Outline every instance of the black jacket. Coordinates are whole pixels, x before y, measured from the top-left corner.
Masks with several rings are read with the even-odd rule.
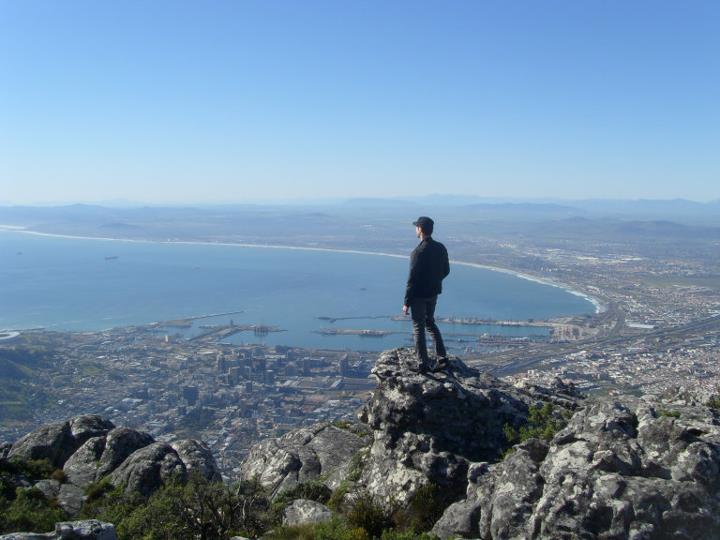
[[[442,292],[442,280],[448,275],[450,270],[447,250],[443,244],[427,237],[412,252],[410,260],[410,269],[405,296],[404,305],[410,305],[413,299],[432,297]]]

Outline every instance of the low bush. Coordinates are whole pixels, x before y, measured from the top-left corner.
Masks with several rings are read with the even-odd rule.
[[[336,512],[340,512],[343,510],[345,497],[350,491],[352,485],[349,481],[345,480],[340,483],[340,484],[332,493],[326,505],[332,510]]]
[[[714,397],[710,399],[709,399],[706,405],[710,408],[716,409],[720,409],[720,397]]]
[[[448,506],[453,502],[448,493],[435,484],[431,483],[420,487],[410,501],[407,507],[393,512],[392,518],[395,528],[408,534],[415,534],[430,530]]]
[[[345,515],[348,522],[352,527],[364,529],[372,538],[379,538],[382,534],[384,530],[393,528],[392,511],[387,508],[373,497],[364,493],[357,496],[352,502]]]
[[[348,466],[347,480],[351,482],[357,482],[361,477],[369,453],[369,449],[365,448],[360,450],[354,454]]]
[[[25,460],[15,457],[8,460],[0,460],[0,473],[3,472],[10,474],[23,476],[31,480],[49,479],[57,469],[47,459],[29,460]]]
[[[246,482],[233,486],[228,486],[220,482],[210,482],[198,475],[194,475],[185,483],[177,481],[167,483],[147,500],[136,493],[127,493],[122,486],[113,487],[105,479],[90,486],[86,489],[87,498],[80,515],[84,518],[94,518],[115,523],[119,540],[220,540],[235,535],[257,537],[270,526],[270,503],[263,489],[257,482]]]
[[[65,472],[61,469],[56,469],[56,470],[52,472],[50,478],[57,481],[62,484],[67,482],[67,476]]]
[[[318,524],[311,524],[295,526],[283,526],[277,528],[263,536],[263,540],[371,540],[371,538],[364,529],[357,527],[353,527],[338,517],[335,517],[330,521]]]
[[[546,441],[550,441],[554,436],[558,432],[567,425],[568,418],[568,414],[565,410],[556,411],[552,403],[546,403],[541,407],[530,407],[528,411],[527,423],[519,428],[519,430],[506,423],[503,430],[507,443],[511,446],[525,441],[531,438],[537,438]]]
[[[314,480],[300,483],[293,487],[280,493],[277,498],[278,501],[291,502],[297,499],[309,499],[323,504],[327,503],[333,493],[325,484],[318,480]]]
[[[17,488],[13,501],[0,496],[0,534],[20,531],[42,533],[54,530],[56,522],[67,520],[67,515],[59,506],[56,501],[47,499],[41,491],[33,488],[29,489]]]

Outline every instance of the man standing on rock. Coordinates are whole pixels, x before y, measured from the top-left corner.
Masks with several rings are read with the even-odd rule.
[[[419,371],[425,373],[429,371],[431,366],[427,350],[425,331],[426,326],[432,336],[435,346],[438,363],[434,369],[442,369],[447,363],[446,351],[440,331],[435,322],[434,315],[437,297],[442,291],[442,280],[448,275],[450,270],[447,250],[444,245],[436,241],[431,237],[434,227],[433,219],[422,215],[413,224],[416,228],[416,235],[421,241],[411,254],[410,267],[404,302],[402,309],[405,314],[411,312],[416,353],[419,361]]]

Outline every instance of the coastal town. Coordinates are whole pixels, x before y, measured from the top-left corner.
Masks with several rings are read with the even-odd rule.
[[[0,426],[0,440],[14,440],[26,432],[29,426],[53,422],[73,415],[98,413],[118,424],[145,430],[161,441],[179,437],[196,437],[208,442],[224,474],[231,474],[251,444],[263,438],[280,435],[298,426],[352,417],[375,384],[368,376],[377,355],[349,351],[309,350],[276,346],[226,344],[213,338],[190,340],[171,334],[173,327],[158,325],[122,328],[99,332],[66,333],[39,331],[23,332],[0,342],[0,349],[13,348],[39,357],[32,375],[24,386],[28,403],[44,403],[43,407],[31,406],[32,415],[24,421],[4,422]]]
[[[160,440],[187,435],[208,441],[224,475],[231,477],[251,444],[318,421],[341,421],[353,418],[376,384],[371,372],[382,343],[390,335],[411,346],[409,328],[390,327],[399,316],[376,316],[372,328],[364,327],[363,316],[318,316],[318,331],[327,346],[315,348],[268,344],[267,336],[283,330],[270,324],[179,320],[93,331],[12,330],[0,333],[0,355],[4,385],[0,408],[0,440],[12,441],[34,427],[81,413],[100,413],[118,424],[144,429]],[[691,387],[709,396],[717,394],[720,382],[720,255],[714,235],[688,237],[684,229],[674,237],[665,233],[649,243],[646,238],[564,228],[551,234],[527,226],[522,235],[497,228],[492,235],[481,235],[459,217],[444,224],[445,242],[454,260],[482,267],[492,267],[563,288],[592,301],[596,312],[541,320],[511,320],[452,315],[452,306],[443,305],[438,317],[451,352],[473,367],[518,383],[550,384],[558,377],[589,394],[648,393]],[[333,236],[313,236],[312,249],[348,249],[400,255],[406,244],[405,232],[385,231],[378,220],[369,226],[375,236],[354,236],[340,227]],[[308,237],[276,237],[271,226],[256,234],[223,234],[221,226],[212,241],[273,244],[281,241],[297,248],[308,247]],[[345,335],[374,343],[373,351],[344,348],[341,340]],[[502,332],[514,326],[521,329],[520,336]],[[57,228],[58,233],[81,233],[78,229]],[[199,242],[205,240],[200,233],[188,239]],[[144,240],[158,240],[146,230]]]

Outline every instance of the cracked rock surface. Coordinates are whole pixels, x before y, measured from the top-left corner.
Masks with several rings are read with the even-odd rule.
[[[619,400],[601,399],[593,401],[571,418],[567,426],[555,436],[549,444],[533,439],[519,446],[503,461],[489,467],[468,490],[468,496],[448,508],[433,530],[443,538],[520,539],[683,539],[720,538],[720,427],[716,412],[704,406],[676,406],[628,397]]]
[[[54,480],[41,480],[34,485],[47,496],[57,499],[61,507],[72,516],[77,515],[85,498],[85,488],[92,483],[108,476],[112,484],[125,484],[127,491],[136,491],[144,495],[150,495],[171,478],[184,478],[190,473],[196,472],[211,481],[221,480],[216,462],[208,446],[203,442],[189,439],[173,441],[172,444],[158,443],[149,434],[123,427],[115,427],[111,422],[96,415],[82,415],[66,421],[42,426],[10,445],[3,446],[0,459],[45,459],[65,473],[64,484]],[[19,477],[14,480],[17,487],[31,487],[24,478]]]
[[[440,487],[447,499],[456,499],[465,494],[468,484],[468,474],[477,474],[478,464],[498,459],[507,446],[503,430],[505,423],[517,427],[526,421],[529,407],[551,402],[560,409],[574,410],[582,399],[571,386],[560,385],[555,389],[546,389],[535,386],[517,387],[466,365],[458,359],[450,359],[448,368],[437,373],[421,374],[413,370],[417,362],[411,349],[396,349],[381,354],[372,372],[378,380],[377,388],[359,416],[373,431],[373,441],[361,482],[370,493],[383,500],[407,503],[421,487],[431,483]]]
[[[254,446],[241,466],[241,479],[246,480],[256,479],[275,496],[303,482],[320,479],[331,489],[335,489],[346,475],[351,461],[355,454],[367,445],[367,441],[356,433],[327,423],[322,423],[311,427],[294,430],[276,439],[267,439]]]

